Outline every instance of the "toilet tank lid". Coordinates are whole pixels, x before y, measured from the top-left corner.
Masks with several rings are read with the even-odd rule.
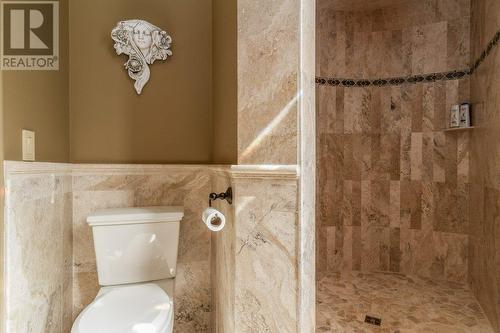
[[[165,222],[178,222],[182,219],[184,214],[182,206],[153,206],[151,207],[137,207],[121,208],[103,209],[95,212],[87,217],[87,222],[90,226],[105,225],[130,224]]]

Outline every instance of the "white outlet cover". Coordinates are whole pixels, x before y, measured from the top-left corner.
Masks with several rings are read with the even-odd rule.
[[[34,131],[24,130],[23,128],[22,133],[22,150],[23,160],[26,161],[35,161],[35,133]]]

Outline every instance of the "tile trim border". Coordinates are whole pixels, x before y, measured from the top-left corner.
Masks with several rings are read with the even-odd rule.
[[[32,175],[49,174],[60,175],[65,174],[70,175],[72,171],[72,165],[68,163],[46,162],[34,162],[12,161],[6,160],[3,165],[4,167],[4,179],[6,179],[10,176],[21,175]]]
[[[435,73],[420,75],[415,75],[403,77],[380,78],[376,79],[356,79],[334,78],[317,77],[315,82],[319,85],[339,86],[346,87],[365,87],[374,86],[378,87],[389,86],[397,86],[405,84],[411,84],[441,81],[446,80],[456,80],[467,76],[470,74],[470,70],[463,70],[459,71],[455,71]]]
[[[471,68],[466,69],[435,73],[397,77],[370,79],[353,79],[329,77],[316,77],[315,81],[317,85],[323,85],[347,87],[363,87],[374,86],[378,87],[387,86],[397,86],[405,84],[412,84],[451,80],[459,79],[473,74],[498,44],[500,40],[500,31],[499,29]]]
[[[96,164],[33,162],[13,161],[4,161],[4,172],[5,178],[16,175],[62,174],[66,174],[76,176],[94,174],[106,175],[141,174],[160,174],[172,172],[194,172],[198,171],[211,173],[222,174],[229,176],[233,179],[298,179],[299,175],[299,167],[296,165],[191,165],[172,165],[150,164]]]
[[[494,47],[498,46],[498,44],[500,40],[500,30],[498,30],[494,36],[487,45],[486,47],[480,55],[479,57],[474,63],[470,69],[470,74],[472,74],[484,61],[491,53],[493,51]]]
[[[299,178],[299,169],[297,165],[234,165],[229,167],[227,171],[231,178],[236,180],[237,179],[290,179],[294,180]]]

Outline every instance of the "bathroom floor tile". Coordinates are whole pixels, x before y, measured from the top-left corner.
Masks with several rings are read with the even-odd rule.
[[[364,332],[411,333],[415,332],[438,333],[488,333],[493,331],[482,310],[467,285],[463,284],[439,281],[392,273],[378,273],[345,272],[339,273],[318,274],[317,289],[317,332],[332,332],[339,333]],[[381,319],[381,326],[365,323],[366,315]]]

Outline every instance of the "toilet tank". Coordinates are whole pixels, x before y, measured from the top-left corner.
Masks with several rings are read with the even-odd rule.
[[[98,280],[101,286],[115,285],[150,281],[171,278],[175,278],[178,248],[180,222],[183,217],[183,208],[176,206],[158,206],[154,207],[141,207],[99,210],[87,217],[87,222],[92,228],[97,265]]]

